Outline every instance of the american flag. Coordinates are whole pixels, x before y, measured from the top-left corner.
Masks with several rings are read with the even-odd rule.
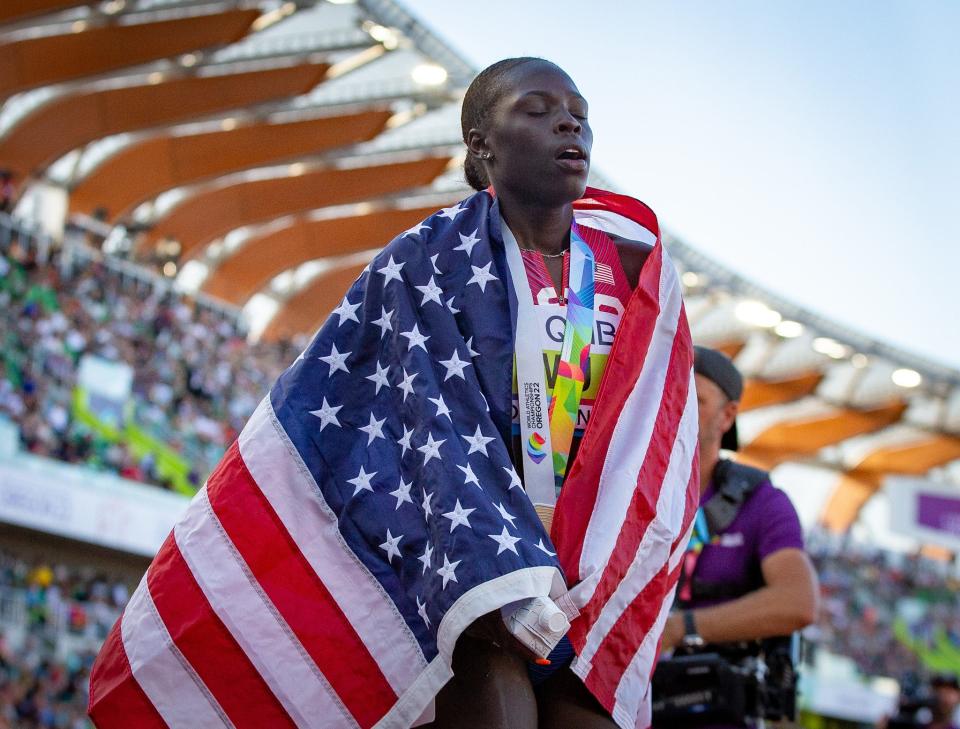
[[[597,404],[558,503],[551,539],[545,532],[513,468],[509,451],[515,296],[509,284],[495,198],[485,191],[440,212],[396,238],[375,258],[295,363],[281,376],[165,542],[103,646],[91,675],[90,712],[97,726],[406,727],[429,720],[434,696],[451,675],[450,662],[457,638],[477,617],[517,600],[544,594],[580,609],[569,634],[579,654],[572,666],[622,727],[649,724],[648,682],[693,511],[696,482],[696,400],[692,385],[692,353],[675,273],[659,243],[655,216],[637,201],[593,190],[577,205],[579,221],[627,238],[655,243],[614,345]]]

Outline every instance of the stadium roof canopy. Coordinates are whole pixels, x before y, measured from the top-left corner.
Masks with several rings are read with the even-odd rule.
[[[106,232],[104,251],[159,267],[185,292],[212,297],[244,311],[266,338],[313,331],[384,240],[467,193],[460,170],[459,99],[476,69],[393,0],[5,0],[0,9],[0,166],[12,171],[21,190],[20,213],[49,220],[51,207],[75,224]],[[810,486],[790,491],[797,504],[838,531],[849,528],[890,473],[918,474],[960,482],[960,373],[869,339],[768,293],[668,235],[667,245],[681,271],[694,338],[732,354],[748,379],[740,425],[743,458]]]

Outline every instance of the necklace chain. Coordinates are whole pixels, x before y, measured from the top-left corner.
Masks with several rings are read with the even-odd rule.
[[[559,258],[565,256],[569,252],[569,248],[563,250],[557,253],[544,253],[538,249],[526,248],[520,247],[520,250],[530,252],[540,253],[544,258]]]

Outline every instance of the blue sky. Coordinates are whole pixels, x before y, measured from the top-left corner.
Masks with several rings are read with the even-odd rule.
[[[508,55],[540,55],[565,67],[591,104],[595,166],[622,189],[652,205],[665,226],[702,251],[762,285],[839,322],[942,363],[960,368],[960,279],[960,238],[954,218],[960,179],[960,3],[932,0],[921,2],[826,2],[702,1],[669,2],[594,0],[590,3],[490,0],[474,5],[446,0],[408,0],[407,6],[479,68]]]

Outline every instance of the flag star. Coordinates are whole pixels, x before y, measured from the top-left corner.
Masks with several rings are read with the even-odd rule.
[[[453,510],[442,514],[443,517],[447,518],[451,521],[450,528],[451,534],[457,526],[462,525],[472,528],[468,520],[469,516],[476,508],[463,508],[457,499]]]
[[[470,265],[474,275],[467,281],[467,285],[474,283],[480,287],[481,291],[485,293],[485,287],[488,282],[499,280],[496,276],[489,272],[492,265],[492,261],[481,267]]]
[[[454,206],[442,209],[438,214],[443,217],[453,220],[461,213],[466,211],[466,207],[462,207],[459,203]]]
[[[443,303],[440,297],[443,292],[441,288],[436,285],[434,277],[431,275],[429,282],[425,285],[414,286],[416,289],[423,293],[423,298],[421,302],[421,306],[425,306],[428,302],[433,301],[442,307]]]
[[[332,376],[333,373],[339,370],[349,373],[349,369],[345,366],[345,361],[353,352],[339,352],[334,344],[332,344],[330,355],[319,357],[318,359],[325,362],[329,365],[329,369],[328,376]]]
[[[348,483],[355,485],[353,496],[356,496],[361,490],[374,491],[370,483],[371,479],[375,476],[377,472],[366,473],[362,465],[358,476],[352,479],[348,479]]]
[[[387,377],[388,369],[386,368],[382,368],[379,362],[376,362],[376,371],[374,374],[366,376],[366,379],[370,380],[376,384],[376,394],[378,394],[382,386],[391,387]]]
[[[472,364],[468,361],[464,361],[460,359],[457,351],[455,348],[450,359],[440,362],[447,370],[444,380],[444,382],[454,376],[458,376],[465,381],[463,372],[464,368]]]
[[[438,268],[437,263],[437,259],[439,256],[439,252],[430,257],[434,272],[439,275],[443,272]]]
[[[467,466],[461,466],[457,463],[457,468],[461,470],[464,474],[464,484],[473,483],[479,488],[481,488],[479,482],[468,461]]]
[[[512,466],[504,466],[503,469],[509,474],[511,481],[508,490],[513,488],[518,487],[522,488],[522,484],[518,475],[515,470]]]
[[[420,222],[403,233],[403,237],[416,235],[420,235],[420,231],[424,228],[430,230],[432,228],[424,223],[426,222]]]
[[[467,340],[466,344],[468,352],[468,355],[472,358],[479,356],[479,352],[474,351],[472,347],[472,341],[473,337],[472,336]]]
[[[550,551],[543,543],[543,539],[541,538],[535,546],[549,556],[556,556],[556,553]]]
[[[433,458],[439,459],[439,449],[446,439],[436,440],[433,439],[432,433],[428,433],[428,437],[427,441],[424,445],[417,447],[417,450],[424,453],[424,464],[428,463]]]
[[[500,502],[496,507],[502,518],[510,523],[511,527],[516,528],[514,521],[516,517],[510,514]]]
[[[388,529],[385,542],[379,545],[387,554],[388,558],[388,562],[392,562],[393,556],[401,557],[398,547],[400,540],[404,538],[404,535],[392,536],[390,529]]]
[[[453,306],[454,297],[450,297],[446,302],[447,309],[453,314],[457,314],[461,311]]]
[[[431,505],[431,501],[434,494],[432,493],[427,493],[424,489],[424,498],[421,505],[424,511],[424,515],[425,521],[429,521],[429,517],[433,515],[433,513]]]
[[[402,425],[404,432],[403,437],[398,440],[398,444],[402,447],[401,457],[403,457],[408,449],[412,449],[411,438],[414,431],[413,429],[408,431],[405,425]]]
[[[378,269],[376,271],[384,276],[384,287],[390,282],[390,280],[395,279],[402,282],[400,270],[405,264],[405,262],[396,263],[392,255],[391,254],[386,265]]]
[[[499,555],[503,552],[508,550],[519,556],[515,544],[521,539],[518,537],[514,537],[509,534],[505,525],[500,535],[489,535],[487,536],[498,543],[498,548],[497,555]]]
[[[376,438],[385,439],[382,431],[386,418],[380,420],[376,420],[371,410],[370,417],[370,421],[367,426],[363,426],[357,429],[368,434],[368,447]]]
[[[461,241],[461,245],[455,247],[453,250],[464,250],[469,257],[471,255],[473,247],[481,240],[475,236],[479,230],[475,228],[474,232],[465,237],[461,232],[459,235]]]
[[[490,410],[489,405],[485,396],[481,391],[480,393],[479,393],[484,403],[486,412],[490,412]]]
[[[394,309],[388,312],[385,307],[381,307],[382,311],[380,318],[371,322],[381,328],[381,339],[385,336],[387,332],[393,330],[391,319],[394,313]]]
[[[462,435],[461,436],[470,446],[467,456],[475,452],[482,452],[484,456],[487,456],[487,448],[486,444],[494,440],[494,438],[485,436],[482,433],[481,428],[478,424],[474,436]]]
[[[429,627],[430,623],[426,610],[426,603],[421,603],[419,597],[415,597],[418,608],[418,613],[424,621],[426,626]]]
[[[460,563],[460,560],[450,563],[446,554],[444,554],[444,565],[436,570],[437,574],[442,577],[443,581],[442,588],[444,590],[448,581],[458,582],[457,578],[455,574],[455,570]]]
[[[431,567],[431,560],[433,549],[428,541],[425,546],[425,549],[423,554],[416,559],[423,564],[422,574],[425,574],[427,569]]]
[[[351,304],[346,296],[337,308],[333,310],[332,314],[337,314],[339,317],[338,329],[346,321],[351,320],[359,323],[359,320],[356,315],[356,310],[360,307],[362,302]]]
[[[401,332],[401,336],[408,338],[408,351],[412,350],[415,346],[420,346],[426,353],[427,349],[424,343],[431,337],[420,334],[417,323],[415,323],[412,329],[407,332]]]
[[[393,491],[389,492],[389,494],[397,499],[395,510],[398,510],[401,504],[405,502],[413,504],[410,494],[412,483],[406,483],[401,476],[399,487]]]
[[[309,411],[310,414],[320,418],[320,433],[328,424],[332,423],[338,427],[341,427],[336,414],[343,406],[330,406],[324,396],[321,408],[316,410]]]
[[[445,416],[452,422],[449,408],[445,405],[442,394],[437,398],[427,398],[436,405],[437,411],[436,413],[437,417]]]
[[[403,378],[398,386],[404,393],[402,400],[405,402],[407,395],[414,393],[413,380],[419,373],[413,372],[408,375],[404,367],[403,369]]]

